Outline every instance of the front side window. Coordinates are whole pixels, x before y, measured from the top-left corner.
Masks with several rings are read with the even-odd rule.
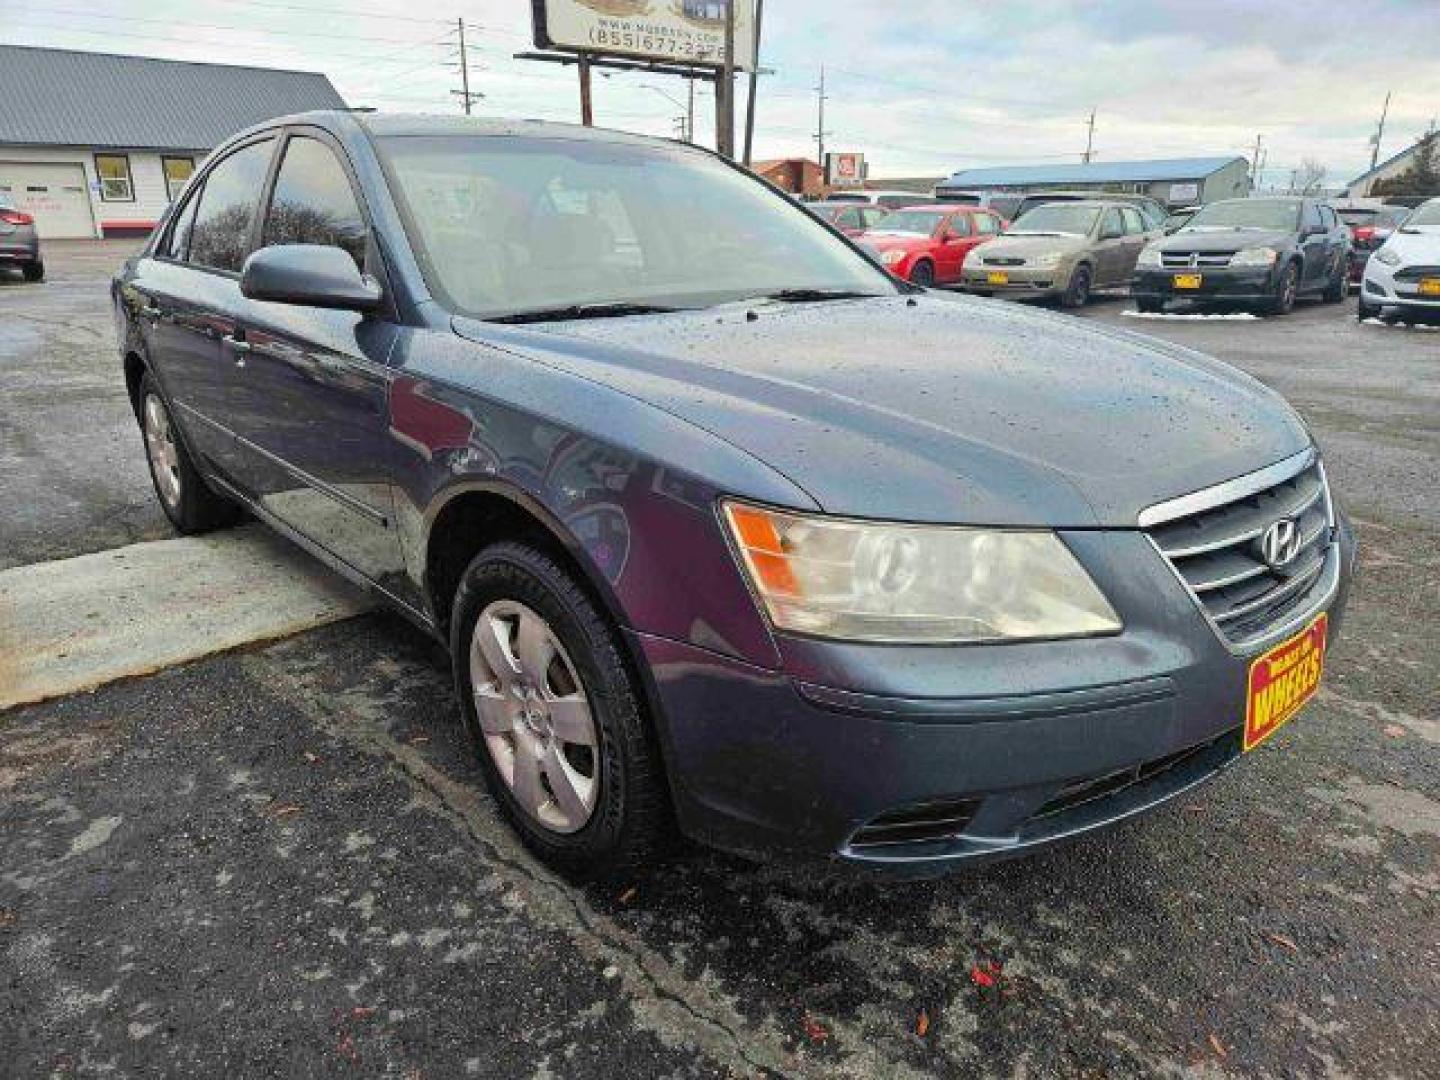
[[[180,261],[185,259],[193,229],[197,210],[199,205],[201,192],[197,188],[176,216],[161,253],[165,257]]]
[[[834,235],[806,209],[728,165],[686,148],[550,138],[462,136],[393,136],[380,140],[380,151],[431,290],[456,309],[485,318],[508,317],[577,305],[618,304],[696,308],[795,289],[894,294],[900,286]]]
[[[340,247],[352,256],[358,268],[364,268],[367,236],[366,226],[346,173],[329,147],[314,138],[294,137],[287,143],[264,224],[262,247],[283,244],[315,244]]]
[[[134,193],[128,155],[120,154],[96,154],[94,161],[100,188],[100,196],[103,201],[134,202]]]
[[[957,214],[949,221],[948,234],[957,237],[969,237],[972,231],[969,216],[965,214]]]
[[[1040,234],[1088,236],[1092,231],[1101,212],[1100,207],[1061,203],[1047,203],[1038,206],[1022,214],[1011,229],[1011,235]]]
[[[167,156],[162,158],[162,167],[164,175],[168,199],[172,201],[179,195],[195,168],[194,158],[188,157],[181,157]]]
[[[1120,210],[1115,208],[1106,210],[1102,230],[1102,235],[1123,236],[1125,231]]]
[[[206,174],[192,231],[187,262],[200,266],[238,273],[249,250],[256,208],[269,166],[274,143],[274,138],[268,138],[239,149],[222,160]]]

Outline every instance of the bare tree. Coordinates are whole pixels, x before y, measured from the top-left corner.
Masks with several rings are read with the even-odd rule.
[[[1328,171],[1325,165],[1313,157],[1303,158],[1299,167],[1294,174],[1294,190],[1296,194],[1307,195],[1317,194],[1323,185]]]

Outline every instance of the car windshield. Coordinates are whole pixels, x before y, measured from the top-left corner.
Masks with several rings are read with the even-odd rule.
[[[1402,223],[1401,227],[1405,232],[1420,231],[1440,231],[1440,200],[1433,200],[1423,204],[1412,212]]]
[[[899,287],[872,263],[839,240],[801,207],[713,157],[685,148],[591,140],[469,136],[389,136],[379,144],[431,290],[458,311],[486,319],[573,308],[625,314],[625,308],[697,308],[766,295],[893,295]]]
[[[1009,231],[1009,235],[1088,235],[1092,230],[1101,211],[1099,207],[1064,203],[1047,203],[1025,212],[1014,224]]]
[[[1209,204],[1198,211],[1187,226],[1187,230],[1220,229],[1293,230],[1298,227],[1302,205],[1299,200],[1239,199]]]
[[[946,215],[941,212],[914,210],[898,210],[888,214],[874,227],[875,231],[911,234],[929,236],[933,234]]]
[[[1342,222],[1348,226],[1366,226],[1375,223],[1379,214],[1378,210],[1371,208],[1346,208],[1337,210],[1337,214]]]

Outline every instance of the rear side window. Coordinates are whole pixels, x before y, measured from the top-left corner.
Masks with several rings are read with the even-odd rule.
[[[1102,235],[1111,233],[1123,235],[1124,231],[1120,211],[1113,207],[1106,211],[1102,228]]]
[[[998,220],[989,213],[977,213],[972,218],[977,235],[994,235],[1000,231]]]
[[[1130,234],[1140,234],[1147,231],[1147,224],[1138,210],[1126,207],[1121,210],[1125,224],[1126,232]]]
[[[262,246],[285,244],[314,244],[340,247],[352,256],[359,268],[364,268],[367,234],[365,223],[346,173],[330,148],[316,139],[295,136],[287,143],[264,224]]]
[[[220,161],[206,176],[194,222],[187,261],[196,265],[238,273],[249,250],[255,212],[269,165],[274,142],[272,137],[244,147]]]
[[[963,214],[957,214],[951,219],[947,230],[950,235],[961,237],[967,237],[971,235],[972,231],[969,215]]]

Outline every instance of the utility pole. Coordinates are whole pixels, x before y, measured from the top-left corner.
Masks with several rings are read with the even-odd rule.
[[[1251,181],[1252,191],[1258,189],[1260,180],[1261,158],[1261,151],[1263,135],[1257,134],[1252,157],[1252,166]]]
[[[1372,139],[1372,150],[1370,168],[1373,172],[1377,164],[1392,92],[1387,91],[1375,134]]]
[[[748,168],[751,164],[756,111],[757,85],[760,74],[760,47],[763,11],[763,0],[755,0],[753,16],[753,55],[748,90],[743,163]]]
[[[727,0],[725,11],[724,54],[721,76],[716,85],[717,103],[717,151],[727,158],[734,160],[734,84],[735,62],[735,0]]]
[[[1093,139],[1095,126],[1096,112],[1093,107],[1088,119],[1087,130],[1087,143],[1082,159],[1083,163],[1088,164],[1092,162],[1093,148]]]
[[[458,91],[451,91],[451,95],[461,97],[465,114],[471,116],[473,103],[477,100],[483,99],[484,95],[478,92],[471,92],[469,82],[468,56],[464,21],[462,17],[457,20],[459,56],[459,64],[462,81],[462,89]]]
[[[593,111],[591,71],[589,54],[582,52],[578,56],[577,66],[580,92],[581,116],[582,125],[588,127],[593,126]]]
[[[817,151],[819,163],[823,172],[825,165],[825,140],[829,133],[825,127],[825,103],[827,99],[825,73],[824,64],[820,66],[819,84],[816,89],[818,108],[817,132],[815,137],[818,147]]]

